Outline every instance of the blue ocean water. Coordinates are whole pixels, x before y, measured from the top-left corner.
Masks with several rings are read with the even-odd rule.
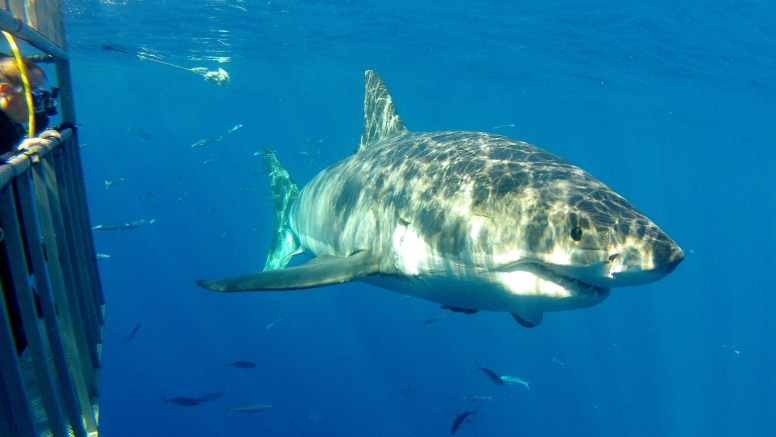
[[[104,1],[66,0],[65,12],[84,166],[92,224],[156,219],[130,231],[95,233],[96,251],[111,255],[99,265],[107,305],[100,402],[101,436],[212,435],[449,435],[453,415],[480,407],[473,423],[464,423],[456,435],[546,435],[645,436],[774,435],[776,428],[776,304],[772,282],[776,226],[776,98],[776,6],[770,2],[453,1]],[[359,142],[363,120],[364,70],[375,69],[385,80],[404,123],[413,131],[472,130],[496,132],[535,144],[582,167],[631,201],[681,245],[688,256],[672,275],[654,284],[614,290],[607,301],[589,309],[547,314],[539,327],[528,330],[503,313],[452,314],[428,326],[422,321],[444,313],[438,305],[358,283],[294,292],[218,294],[197,287],[193,280],[245,274],[262,269],[274,225],[268,185],[258,150],[273,148],[300,187],[323,168],[348,156]],[[232,79],[223,87],[169,64],[227,70]],[[477,370],[477,364],[530,381],[530,390],[521,385],[496,386]],[[163,402],[162,397],[195,397],[222,391],[223,397],[191,408]],[[274,408],[258,414],[228,414],[224,406],[269,403]],[[107,42],[147,54],[139,57],[101,49]],[[242,369],[223,365],[240,359],[257,363],[256,369]],[[196,140],[221,137],[221,142],[191,149]],[[106,190],[104,181],[121,177],[129,182]],[[466,402],[464,395],[492,396],[492,401]],[[150,141],[127,130],[128,126],[148,132]],[[296,156],[301,151],[321,152],[312,159]],[[135,338],[121,344],[140,322]]]

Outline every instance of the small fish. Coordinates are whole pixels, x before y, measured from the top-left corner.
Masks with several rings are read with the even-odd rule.
[[[191,148],[195,148],[204,146],[215,142],[219,142],[222,140],[222,136],[218,136],[220,137],[218,139],[208,138],[202,139],[198,141],[191,145]]]
[[[221,156],[216,156],[218,157],[214,157],[205,161],[204,160],[204,164],[209,164],[217,161],[221,159]]]
[[[211,212],[215,211],[215,208],[209,208],[205,211],[207,212]]]
[[[400,300],[403,301],[407,300],[412,298],[414,296],[408,295],[403,295]]]
[[[127,132],[133,132],[142,138],[146,140],[151,140],[151,136],[149,134],[142,130],[129,126],[127,130]]]
[[[267,330],[271,329],[277,325],[279,323],[285,320],[283,317],[282,317],[273,321],[266,326],[265,330]]]
[[[229,129],[228,128],[228,133],[233,133],[238,130],[242,128],[243,126],[242,124],[238,124],[233,127]]]
[[[402,392],[401,396],[405,396],[411,392],[412,388],[413,387],[409,386]]]
[[[96,255],[96,259],[98,260],[102,260],[109,259],[110,257],[110,255],[108,254],[97,253]]]
[[[433,323],[438,321],[448,316],[446,315],[448,314],[444,314],[442,315],[441,315],[433,317],[427,319],[422,323],[425,325]]]
[[[182,202],[184,201],[184,197],[180,197],[176,199],[175,202],[176,203]]]
[[[506,125],[502,125],[494,126],[493,129],[501,129],[510,127],[514,127],[516,125],[514,124],[504,124]]]
[[[173,179],[181,179],[186,176],[188,175],[178,174],[176,175],[175,175]]]
[[[136,325],[126,339],[122,341],[122,344],[126,344],[133,339],[141,327],[143,323],[142,321]]]
[[[501,376],[500,379],[507,382],[511,383],[515,383],[522,384],[528,389],[530,389],[529,384],[530,381],[525,381],[518,377],[514,376]]]
[[[81,143],[79,146],[79,148],[84,148],[88,146],[88,143]]]
[[[492,396],[486,396],[472,395],[468,395],[462,397],[463,400],[472,401],[482,401],[486,400],[490,401],[492,400]]]
[[[479,407],[471,411],[467,412],[465,412],[457,416],[454,422],[452,427],[451,434],[454,434],[458,429],[463,422],[470,415],[475,415],[476,417],[476,413]]]
[[[230,230],[228,231],[227,231],[222,234],[222,238],[224,238],[228,236],[231,232]]]
[[[296,152],[296,156],[303,157],[310,157],[319,156],[321,152],[320,151],[312,152],[305,151],[302,151],[297,153]]]
[[[273,407],[269,404],[263,404],[259,403],[257,404],[253,404],[232,408],[226,406],[226,408],[229,413],[233,412],[246,413],[256,413],[264,411]]]
[[[250,192],[261,191],[264,189],[258,188],[252,188],[246,187],[245,187],[238,188],[238,191],[245,192]]]
[[[151,225],[155,224],[157,220],[155,219],[151,219],[147,222]]]
[[[246,361],[235,361],[237,362],[227,363],[226,362],[226,366],[232,366],[245,369],[255,368],[257,366],[255,363]]]
[[[482,370],[491,381],[498,385],[504,385],[504,382],[501,377],[499,377],[496,373],[489,369],[481,367],[478,363],[476,371],[477,370]]]
[[[108,190],[110,186],[115,186],[122,185],[128,182],[128,179],[124,178],[118,178],[110,180],[105,180],[106,188],[106,190]]]
[[[564,370],[565,368],[565,364],[555,357],[553,357],[552,360],[552,362],[557,364],[561,366]]]
[[[126,230],[127,229],[131,229],[139,227],[145,224],[147,220],[139,220],[124,224],[124,226],[122,229]]]
[[[206,73],[208,70],[208,68],[206,67],[196,67],[189,69],[189,70],[193,72],[203,74],[201,73]]]
[[[109,222],[109,223],[98,224],[98,225],[92,228],[92,230],[102,230],[106,231],[111,230],[119,230],[124,229],[126,223],[113,222]]]
[[[199,399],[184,397],[177,397],[169,399],[162,396],[163,401],[166,403],[170,402],[177,405],[186,406],[195,406],[200,404]]]
[[[319,139],[307,138],[300,141],[304,144],[309,144],[322,143],[323,141],[323,139]]]
[[[221,391],[208,394],[204,395],[197,399],[200,403],[214,400],[220,398],[222,395]]]
[[[733,350],[734,353],[736,354],[740,354],[740,352],[735,345],[729,344],[722,344],[721,347]]]

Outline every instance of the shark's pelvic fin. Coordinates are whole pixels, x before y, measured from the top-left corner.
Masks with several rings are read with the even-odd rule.
[[[366,87],[364,103],[364,125],[360,143],[355,153],[357,153],[368,148],[376,142],[407,130],[404,126],[394,107],[391,97],[384,82],[376,72],[369,70],[365,72],[366,80]]]
[[[278,291],[310,288],[341,283],[379,272],[379,260],[370,250],[363,250],[346,257],[327,255],[321,255],[305,264],[304,265],[269,271],[239,277],[210,280],[198,280],[197,285],[215,291],[233,292],[240,291]]]
[[[276,218],[276,226],[264,270],[265,271],[285,268],[292,256],[301,252],[301,246],[291,230],[288,223],[290,209],[299,194],[299,190],[284,167],[280,164],[272,150],[265,148],[264,162],[268,170]]]
[[[532,328],[538,326],[541,322],[543,318],[543,312],[536,311],[534,312],[522,312],[519,314],[515,313],[511,313],[514,319],[522,326],[528,328]]]

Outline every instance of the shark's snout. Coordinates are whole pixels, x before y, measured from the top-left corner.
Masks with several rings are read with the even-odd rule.
[[[654,272],[663,276],[667,275],[673,271],[684,259],[684,253],[678,245],[674,244],[665,244],[663,250],[657,250],[653,252],[653,262],[655,266],[653,270]]]

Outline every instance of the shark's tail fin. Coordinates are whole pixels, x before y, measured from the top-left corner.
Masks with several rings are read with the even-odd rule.
[[[291,230],[289,224],[289,216],[291,207],[299,194],[299,190],[284,167],[280,164],[272,150],[266,148],[264,160],[268,170],[276,218],[276,226],[270,249],[265,266],[263,271],[282,269],[287,265],[293,255],[301,252],[301,245]]]

